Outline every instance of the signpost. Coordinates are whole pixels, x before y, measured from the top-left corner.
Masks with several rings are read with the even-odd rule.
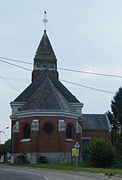
[[[78,163],[79,151],[80,146],[78,142],[76,142],[76,144],[75,144],[73,149],[72,147],[72,157],[75,157],[76,159],[76,166],[78,166]]]

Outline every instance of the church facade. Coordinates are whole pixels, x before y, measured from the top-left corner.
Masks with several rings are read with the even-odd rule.
[[[89,140],[98,137],[103,137],[107,140],[110,140],[111,132],[110,134],[111,129],[109,121],[106,114],[82,114],[83,103],[78,100],[59,80],[59,75],[57,69],[57,60],[54,52],[48,37],[46,30],[45,29],[40,43],[35,55],[34,61],[34,65],[32,73],[32,82],[15,100],[10,103],[12,111],[11,117],[12,133],[12,153],[14,161],[17,161],[17,159],[20,155],[24,154],[30,163],[37,163],[41,157],[45,157],[48,162],[71,162],[71,152],[76,143],[80,144],[79,145],[79,150],[80,154],[79,159],[81,160],[86,157],[85,147]]]

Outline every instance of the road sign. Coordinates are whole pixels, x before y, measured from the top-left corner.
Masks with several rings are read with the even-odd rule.
[[[72,148],[72,157],[76,157],[76,148]]]
[[[80,146],[78,142],[77,141],[74,147],[77,149],[81,147]]]

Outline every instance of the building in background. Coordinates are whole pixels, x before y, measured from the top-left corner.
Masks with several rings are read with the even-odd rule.
[[[23,153],[25,155],[27,160],[32,163],[37,163],[41,157],[45,157],[48,162],[71,162],[71,152],[74,145],[78,142],[80,146],[80,160],[86,157],[86,150],[85,148],[89,140],[96,137],[103,137],[107,140],[110,140],[110,132],[111,128],[107,115],[103,114],[101,115],[91,114],[82,114],[83,103],[78,100],[59,80],[59,75],[57,69],[57,60],[54,52],[48,37],[46,30],[45,29],[40,43],[35,55],[32,76],[32,82],[15,100],[11,102],[12,113],[11,117],[12,129],[12,153],[15,162]]]

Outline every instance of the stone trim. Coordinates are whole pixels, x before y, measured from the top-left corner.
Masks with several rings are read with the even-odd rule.
[[[82,108],[84,104],[82,103],[69,103],[71,106],[80,107]]]
[[[14,101],[10,102],[11,107],[12,106],[16,106],[23,105],[27,102],[15,102]]]
[[[74,140],[72,139],[66,139],[66,142],[72,142],[73,144]]]
[[[57,111],[47,111],[49,112],[44,111],[36,110],[38,111],[34,110],[36,111],[25,111],[18,113],[15,114],[17,115],[12,115],[9,117],[13,120],[19,118],[31,117],[36,116],[56,116],[57,117],[58,116],[72,118],[77,119],[80,117],[76,114],[68,112],[63,112],[59,111],[55,112]]]
[[[19,142],[28,142],[32,140],[29,138],[27,139],[23,139]]]

